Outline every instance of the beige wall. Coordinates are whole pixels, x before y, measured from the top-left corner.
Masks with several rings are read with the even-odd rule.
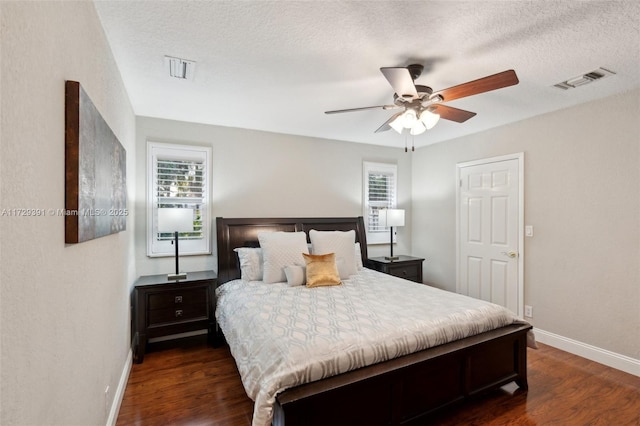
[[[129,287],[135,274],[133,264],[129,259],[134,236],[132,216],[127,222],[127,231],[79,244],[64,246],[64,217],[48,214],[42,217],[0,217],[1,289],[1,374],[0,425],[104,425],[129,353]],[[65,80],[79,80],[127,151],[130,206],[135,195],[135,118],[92,2],[0,2],[1,27],[1,98],[0,203],[2,209],[25,208],[64,209],[64,128]],[[105,387],[110,386],[109,401],[105,401]]]
[[[147,140],[163,142],[194,144],[212,146],[212,217],[358,216],[362,214],[362,161],[377,161],[398,164],[398,206],[407,210],[407,222],[410,223],[411,195],[411,155],[400,148],[383,147],[248,130],[157,119],[137,117],[137,171],[136,190],[139,195],[136,206],[136,239],[135,255],[139,274],[172,272],[174,258],[147,258],[146,253],[146,203],[144,199],[146,160],[145,154]],[[189,256],[181,259],[181,269],[188,270],[217,269],[215,238],[215,231],[213,237],[213,254],[209,256]],[[393,252],[408,253],[411,246],[411,229],[407,226],[398,230],[398,245]],[[389,246],[369,246],[371,256],[388,254]]]
[[[531,321],[536,328],[640,360],[640,214],[640,90],[635,91],[537,117],[485,132],[419,149],[413,158],[413,253],[430,259],[425,265],[425,280],[439,287],[455,291],[456,267],[455,223],[456,163],[518,152],[525,152],[525,223],[534,226],[534,237],[525,238],[525,304],[533,306],[534,317]]]

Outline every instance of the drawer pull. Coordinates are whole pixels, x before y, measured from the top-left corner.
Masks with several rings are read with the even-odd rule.
[[[175,300],[174,298],[176,304],[178,303],[182,303],[183,301],[183,297],[181,296],[175,296]]]
[[[178,318],[183,316],[183,310],[176,310],[175,312],[175,316]]]

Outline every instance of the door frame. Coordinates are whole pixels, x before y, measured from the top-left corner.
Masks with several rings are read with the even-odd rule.
[[[524,152],[510,154],[458,163],[456,165],[456,292],[460,293],[460,219],[461,197],[461,169],[467,167],[493,163],[510,160],[518,159],[518,178],[519,182],[518,193],[518,260],[518,307],[517,316],[522,319],[524,314],[524,259],[525,255],[524,248]]]

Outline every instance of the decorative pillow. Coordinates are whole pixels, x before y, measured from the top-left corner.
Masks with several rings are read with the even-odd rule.
[[[343,284],[342,283],[339,276],[334,253],[327,254],[319,255],[302,254],[306,263],[306,287],[330,286]]]
[[[266,283],[285,282],[286,278],[284,270],[284,267],[288,265],[303,264],[302,253],[308,253],[306,238],[305,232],[288,232],[276,231],[274,232],[260,232],[257,234],[260,245],[262,249],[263,259],[263,281]]]
[[[244,281],[261,281],[263,278],[263,263],[262,248],[255,248],[241,247],[234,249],[238,256],[241,273],[241,279]]]
[[[356,259],[354,247],[355,241],[355,230],[345,231],[322,231],[310,230],[309,235],[313,248],[312,252],[315,254],[335,253],[337,259],[343,259],[345,265],[340,278],[345,279],[352,275],[357,273]]]
[[[306,284],[306,267],[299,265],[289,265],[284,268],[285,275],[289,286],[300,286]]]

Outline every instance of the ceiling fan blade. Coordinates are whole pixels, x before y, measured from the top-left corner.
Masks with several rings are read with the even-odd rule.
[[[373,109],[383,109],[385,110],[398,108],[398,106],[396,105],[380,105],[376,106],[373,106],[356,108],[346,109],[339,110],[325,111],[325,114],[332,114],[350,112],[366,110]]]
[[[388,81],[397,95],[402,98],[410,100],[417,98],[418,94],[410,72],[407,68],[399,67],[384,67],[379,69]]]
[[[439,114],[441,118],[460,123],[464,122],[476,115],[476,113],[468,111],[455,108],[440,104],[432,105],[430,108],[434,113]]]
[[[486,92],[514,85],[520,83],[514,70],[508,70],[496,74],[458,85],[433,93],[432,98],[436,95],[440,95],[445,102]]]
[[[399,116],[404,113],[404,110],[393,115],[381,126],[377,129],[376,129],[374,133],[377,133],[389,130],[391,128],[389,124]]]

